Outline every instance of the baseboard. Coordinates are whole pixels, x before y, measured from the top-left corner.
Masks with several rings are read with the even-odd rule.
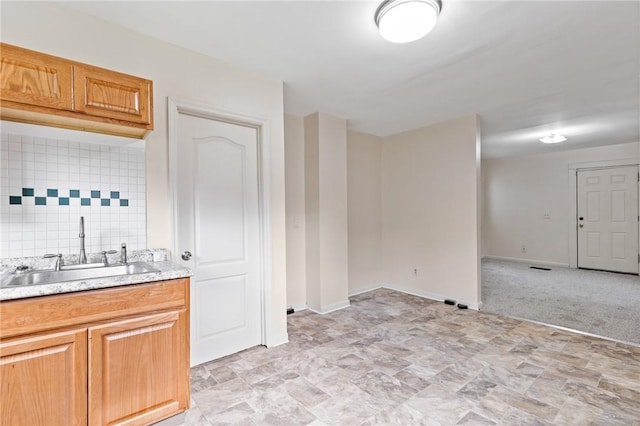
[[[265,341],[265,345],[269,348],[275,347],[289,342],[288,335],[288,333],[284,333],[284,334],[277,336],[272,337],[267,339],[266,343]]]
[[[310,308],[305,304],[299,304],[295,305],[296,304],[290,306],[294,309],[294,313],[295,312],[303,311]]]
[[[407,289],[386,283],[382,283],[370,287],[357,289],[349,292],[348,295],[350,297],[383,288],[400,292],[428,299],[442,302],[446,299],[451,298],[445,296],[416,289]],[[300,309],[295,305],[293,306],[295,311],[307,309],[320,314],[325,314],[351,306],[348,300],[326,306],[320,309],[305,305],[301,305]],[[482,309],[482,302],[471,302],[458,300],[457,303],[466,304],[469,309],[478,310]]]
[[[348,299],[342,301],[328,305],[322,307],[318,309],[313,309],[315,308],[308,306],[310,307],[307,308],[316,313],[322,314],[326,314],[342,309],[349,307],[350,307],[350,303]]]
[[[561,267],[569,267],[569,263],[563,263],[532,259],[514,258],[510,257],[496,256],[488,255],[483,257],[483,259],[498,260],[510,261],[514,262],[531,264],[544,266]]]
[[[348,295],[349,297],[354,296],[372,291],[383,287],[382,283],[377,285],[371,286],[369,287],[352,290],[349,291]]]
[[[407,289],[395,286],[391,284],[385,283],[367,290],[360,291],[360,292],[354,294],[360,294],[375,290],[381,288],[383,288],[408,294],[432,300],[443,302],[444,300],[450,298],[438,294],[427,292],[421,290],[415,289]],[[481,303],[463,301],[459,300],[455,301],[458,303],[466,304],[469,309],[478,310],[480,309]]]

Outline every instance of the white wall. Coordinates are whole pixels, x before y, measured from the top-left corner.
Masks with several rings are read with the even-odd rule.
[[[297,310],[306,308],[306,281],[305,238],[306,228],[305,205],[304,132],[304,121],[302,117],[290,115],[285,115],[284,120],[285,142],[286,214],[287,270],[287,305],[292,306]]]
[[[238,69],[211,58],[182,49],[64,8],[54,3],[40,2],[2,2],[1,26],[3,42],[150,79],[154,81],[154,107],[155,129],[147,138],[146,148],[147,218],[148,247],[170,247],[171,206],[169,200],[167,130],[167,97],[171,96],[246,115],[263,117],[268,123],[265,137],[269,139],[270,152],[264,154],[270,159],[269,172],[270,199],[265,201],[269,208],[271,219],[270,235],[272,243],[271,258],[271,286],[267,308],[270,312],[268,328],[273,344],[286,340],[286,264],[284,146],[282,82],[270,80],[256,74]]]
[[[30,134],[7,133],[3,130],[0,134],[0,258],[17,257],[32,257],[58,253],[78,256],[80,251],[79,226],[80,217],[84,216],[86,253],[98,255],[102,251],[119,250],[121,242],[125,242],[130,250],[146,249],[145,204],[145,155],[143,149],[130,147],[51,138],[35,137]]]
[[[348,219],[349,277],[349,294],[353,294],[380,286],[382,277],[382,198],[381,194],[382,180],[381,168],[382,164],[382,138],[371,135],[348,131],[347,136]]]
[[[445,122],[384,138],[382,154],[382,253],[384,282],[391,287],[436,299],[451,298],[477,309],[480,299],[479,289],[478,182],[478,118],[474,115]]]
[[[568,266],[570,262],[570,252],[572,245],[570,239],[570,228],[572,221],[570,214],[571,203],[575,204],[575,191],[570,184],[569,168],[570,164],[630,159],[632,163],[637,161],[639,153],[639,143],[630,143],[617,145],[527,156],[482,160],[484,199],[483,230],[483,256],[489,256]],[[526,247],[526,253],[522,253],[522,246]]]

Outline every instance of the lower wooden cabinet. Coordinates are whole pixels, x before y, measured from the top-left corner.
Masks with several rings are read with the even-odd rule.
[[[2,335],[0,342],[0,426],[72,425],[147,425],[187,410],[190,398],[189,367],[189,278],[125,287],[5,302],[0,303],[0,328]],[[70,326],[60,328],[61,311],[68,311]],[[138,314],[131,314],[131,304],[137,305]],[[28,330],[34,332],[23,336],[16,330]]]
[[[175,368],[185,364],[184,354],[182,350],[185,320],[185,312],[169,312],[160,314],[131,319],[89,328],[89,402],[89,425],[118,424],[148,424],[159,418],[166,417],[178,411],[182,401],[189,397],[181,368]]]
[[[2,425],[83,425],[87,423],[87,411],[86,407],[87,393],[86,379],[87,375],[87,330],[72,330],[58,333],[15,339],[0,345],[0,418]]]

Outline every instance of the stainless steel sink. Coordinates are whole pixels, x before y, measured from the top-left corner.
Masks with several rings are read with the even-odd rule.
[[[122,276],[154,272],[159,271],[147,263],[143,262],[133,262],[126,265],[117,265],[97,267],[92,267],[72,269],[58,271],[48,270],[39,270],[19,273],[9,274],[3,277],[0,283],[0,287],[29,286],[33,285],[50,284],[72,281],[106,277]]]

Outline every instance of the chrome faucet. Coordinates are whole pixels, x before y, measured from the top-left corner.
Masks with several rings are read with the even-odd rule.
[[[120,263],[124,265],[128,264],[127,257],[127,248],[126,243],[123,242],[121,245],[120,258]]]
[[[87,260],[85,248],[85,243],[84,222],[84,218],[82,215],[80,218],[80,228],[79,233],[80,243],[79,264],[86,264]]]

